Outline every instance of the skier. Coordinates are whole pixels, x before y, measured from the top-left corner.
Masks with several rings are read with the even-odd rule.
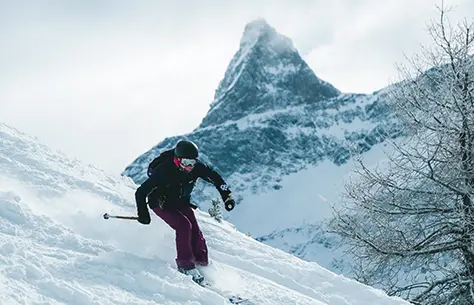
[[[148,225],[151,221],[147,203],[154,213],[175,230],[177,255],[176,262],[179,272],[192,276],[193,280],[199,283],[204,279],[200,272],[194,266],[199,265],[204,266],[208,265],[208,252],[205,239],[200,229],[193,211],[197,207],[190,202],[190,197],[197,178],[201,178],[215,186],[221,195],[226,210],[231,211],[235,206],[235,202],[227,185],[219,174],[208,165],[198,159],[198,148],[196,144],[187,140],[180,140],[173,149],[164,151],[150,164],[148,172],[148,179],[139,186],[135,193],[138,221],[143,224]]]

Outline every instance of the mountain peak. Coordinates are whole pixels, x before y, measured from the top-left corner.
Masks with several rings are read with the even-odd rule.
[[[248,31],[258,30],[256,31],[264,30],[273,30],[273,28],[268,24],[266,20],[262,18],[258,18],[248,23],[247,24],[245,28],[244,33],[248,33],[246,32]]]
[[[261,18],[252,21],[246,24],[244,31],[244,37],[248,37],[258,35],[263,32],[270,31],[275,31],[266,21],[265,19]]]
[[[199,127],[203,127],[221,124],[227,121],[240,119],[250,114],[257,114],[271,110],[275,110],[298,105],[315,103],[336,96],[341,93],[331,85],[319,79],[304,61],[294,47],[290,38],[280,34],[263,19],[256,19],[246,24],[240,43],[240,47],[232,59],[216,92],[210,109]]]
[[[242,38],[240,44],[240,48],[253,47],[259,42],[266,45],[268,47],[272,46],[279,47],[282,52],[285,48],[291,51],[297,51],[293,46],[292,41],[288,38],[278,34],[276,30],[267,23],[265,19],[256,19],[246,24]]]

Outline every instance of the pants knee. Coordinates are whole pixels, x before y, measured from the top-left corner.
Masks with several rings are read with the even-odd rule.
[[[177,228],[176,227],[176,231],[184,232],[188,232],[191,233],[192,231],[192,225],[190,221],[186,218],[184,218],[179,224]]]

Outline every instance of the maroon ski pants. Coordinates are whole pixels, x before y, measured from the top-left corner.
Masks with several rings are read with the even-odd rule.
[[[169,225],[176,233],[176,246],[177,254],[176,263],[178,267],[186,270],[194,268],[195,264],[204,265],[208,265],[208,252],[205,239],[198,225],[194,212],[190,206],[181,206],[163,210],[159,207],[153,208],[154,213]]]

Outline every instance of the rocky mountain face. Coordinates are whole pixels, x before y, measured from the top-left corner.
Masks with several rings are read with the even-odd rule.
[[[220,172],[236,194],[245,195],[272,191],[282,189],[281,178],[325,161],[330,161],[337,165],[345,164],[351,155],[351,149],[357,149],[363,152],[388,138],[395,138],[402,135],[401,129],[386,105],[387,89],[368,94],[342,93],[333,86],[317,77],[301,57],[289,38],[282,36],[263,20],[257,20],[246,25],[239,49],[231,61],[223,79],[219,85],[209,111],[198,127],[189,134],[169,137],[137,158],[124,170],[123,175],[130,176],[137,184],[145,180],[148,163],[163,150],[172,148],[180,138],[187,138],[198,143],[204,161],[208,161]],[[210,189],[199,185],[192,198],[205,202],[215,195]],[[287,228],[275,228],[275,233],[264,236],[253,236],[267,242],[288,234],[279,234]],[[303,251],[303,245],[291,246],[296,256]],[[325,242],[326,238],[315,238],[314,242]],[[307,235],[308,227],[300,229]]]
[[[208,113],[201,123],[200,128],[217,125],[230,121],[235,121],[251,114],[265,113],[269,110],[284,109],[294,106],[315,104],[339,95],[339,91],[331,85],[320,80],[307,65],[293,46],[291,40],[279,34],[263,20],[257,20],[247,25],[238,51],[233,58],[216,92],[214,100]]]

